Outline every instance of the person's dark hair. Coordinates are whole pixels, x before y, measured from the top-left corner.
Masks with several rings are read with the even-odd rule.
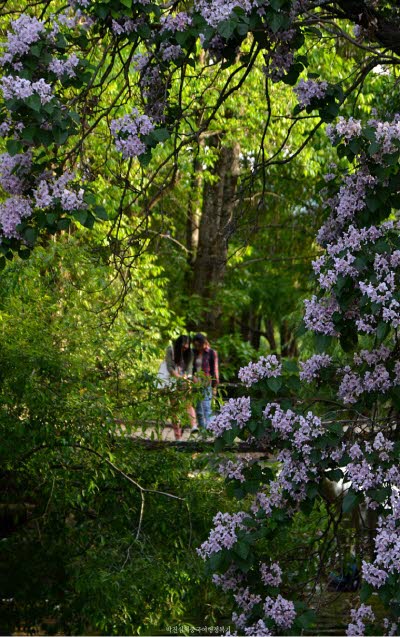
[[[191,354],[190,349],[190,340],[189,336],[185,335],[181,335],[174,341],[173,345],[173,349],[174,363],[179,364],[182,360],[186,366],[189,362]],[[188,343],[188,349],[184,349],[183,346]]]
[[[197,342],[203,345],[207,342],[207,339],[204,334],[200,333],[197,333],[193,338],[193,342]]]

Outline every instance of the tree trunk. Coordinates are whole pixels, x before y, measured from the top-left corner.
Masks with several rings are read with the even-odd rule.
[[[265,322],[265,334],[270,346],[271,352],[275,354],[277,350],[277,346],[274,333],[274,328],[273,323],[271,319],[266,319]]]
[[[286,320],[283,320],[280,326],[280,332],[281,354],[282,357],[294,357],[298,355],[298,351],[297,346],[294,335]]]
[[[215,334],[220,316],[221,310],[214,298],[218,287],[222,282],[225,276],[229,239],[234,230],[234,212],[236,188],[239,172],[239,155],[240,149],[238,144],[220,146],[216,136],[207,143],[219,146],[219,156],[213,171],[217,180],[212,183],[205,181],[203,188],[203,204],[199,228],[198,247],[196,256],[193,266],[192,293],[197,294],[204,299],[205,312],[202,321],[201,330]]]

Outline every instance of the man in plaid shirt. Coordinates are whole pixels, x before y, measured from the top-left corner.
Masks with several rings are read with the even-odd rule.
[[[212,416],[212,409],[211,405],[213,393],[215,395],[217,386],[219,382],[218,355],[216,351],[211,348],[206,338],[202,333],[197,333],[193,340],[194,354],[193,375],[196,379],[201,372],[210,381],[203,389],[203,399],[198,402],[196,406],[196,413],[199,426],[205,429]]]

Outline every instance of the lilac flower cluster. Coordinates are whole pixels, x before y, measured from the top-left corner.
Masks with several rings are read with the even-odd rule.
[[[165,120],[165,111],[167,103],[167,81],[154,55],[146,54],[147,55],[135,57],[135,67],[140,73],[139,85],[142,96],[145,103],[146,114],[153,122],[161,122]]]
[[[71,211],[85,207],[83,199],[84,193],[83,189],[76,190],[66,186],[76,177],[73,173],[67,172],[59,177],[48,180],[43,176],[32,190],[32,196],[30,193],[32,182],[31,170],[32,166],[32,154],[28,152],[11,156],[7,153],[0,155],[0,184],[5,191],[12,196],[0,205],[0,221],[3,235],[8,238],[20,238],[16,228],[25,219],[31,217],[34,208],[44,209],[59,204],[64,211]]]
[[[121,152],[124,158],[136,157],[146,152],[146,144],[142,141],[141,136],[147,135],[154,130],[154,125],[150,118],[146,115],[139,115],[137,109],[133,109],[130,114],[127,114],[120,118],[112,121],[110,127],[111,132],[115,139],[116,147],[119,152]]]
[[[333,313],[341,311],[334,295],[328,298],[317,299],[316,295],[313,295],[310,300],[304,300],[305,308],[304,321],[307,328],[312,331],[319,333],[330,335],[337,335],[337,333],[332,319]]]
[[[213,432],[215,436],[219,437],[226,431],[231,429],[234,425],[242,429],[251,417],[251,405],[249,397],[240,397],[236,399],[229,399],[227,403],[225,403],[215,418],[211,421],[207,427],[209,431]]]
[[[375,587],[379,587],[385,583],[390,574],[394,573],[398,575],[400,572],[400,498],[399,491],[392,491],[391,500],[391,510],[393,511],[386,516],[380,516],[378,523],[378,530],[375,539],[375,558],[373,564],[369,563],[363,562],[363,575],[366,581]]]
[[[398,633],[398,627],[396,623],[390,622],[388,618],[384,618],[383,622],[386,633],[385,634],[389,637],[396,636]]]
[[[76,68],[80,61],[76,54],[72,53],[70,57],[63,59],[53,58],[49,64],[49,70],[55,73],[55,74],[59,79],[65,75],[71,78],[76,76]]]
[[[245,477],[242,472],[245,467],[245,463],[240,460],[235,462],[231,460],[229,460],[219,465],[218,472],[224,477],[228,479],[233,479],[238,480],[241,482],[245,482]]]
[[[23,219],[29,218],[32,214],[32,210],[30,202],[26,197],[15,195],[10,197],[4,202],[0,204],[0,224],[3,235],[7,238],[19,238],[19,234],[17,230],[17,227]]]
[[[261,564],[260,567],[261,581],[267,586],[271,586],[276,587],[280,585],[282,581],[282,571],[278,563],[272,563],[269,567],[265,564]]]
[[[389,373],[384,365],[378,364],[370,371],[365,372],[364,376],[352,371],[350,366],[346,366],[341,370],[343,377],[338,390],[338,397],[346,404],[354,404],[358,401],[360,396],[365,392],[369,393],[376,392],[385,393],[393,386],[393,382],[390,378]]]
[[[135,31],[139,25],[138,26],[138,21],[135,21],[130,18],[121,18],[118,20],[112,20],[112,30],[114,34],[119,35],[124,35],[129,34]]]
[[[338,119],[338,123],[336,126],[328,125],[326,131],[328,136],[332,141],[336,141],[337,135],[344,138],[345,142],[350,140],[355,137],[360,135],[362,131],[362,125],[360,120],[357,120],[352,117],[348,119],[344,117],[340,116]]]
[[[248,587],[244,588],[241,588],[234,594],[234,598],[239,607],[246,613],[249,613],[255,605],[260,603],[262,599],[260,595],[251,593]]]
[[[8,193],[14,195],[19,195],[24,193],[28,186],[27,176],[30,174],[32,163],[32,155],[30,151],[12,156],[7,153],[0,155],[0,186]]]
[[[352,608],[351,613],[352,623],[349,624],[346,633],[347,637],[361,637],[364,635],[365,627],[365,621],[375,621],[375,616],[372,610],[371,606],[367,606],[363,604],[356,610]]]
[[[219,24],[225,20],[229,19],[233,11],[237,7],[242,8],[246,13],[250,13],[254,7],[258,8],[259,4],[256,0],[197,0],[196,8],[211,27],[218,27]],[[268,4],[268,2],[264,2],[264,4]]]
[[[237,531],[244,528],[243,524],[243,520],[248,517],[248,514],[244,512],[240,512],[233,514],[218,512],[213,520],[214,528],[210,531],[209,538],[196,551],[203,559],[207,558],[223,549],[231,549],[237,541]]]
[[[378,432],[374,440],[372,445],[366,440],[363,445],[364,451],[357,442],[352,445],[348,452],[352,462],[348,463],[346,469],[346,479],[351,482],[352,488],[357,491],[362,492],[373,489],[385,484],[397,489],[400,487],[400,472],[398,467],[390,465],[394,444],[391,440],[386,439],[382,432]],[[377,506],[374,500],[368,498],[368,506],[373,509]]]
[[[399,251],[395,250],[392,254],[379,254],[375,255],[373,276],[374,282],[366,280],[359,282],[360,291],[374,303],[379,303],[382,307],[382,319],[394,328],[400,327],[400,304],[396,297],[398,292],[398,279],[396,280],[396,270],[400,264],[399,257]]]
[[[290,69],[294,62],[294,54],[290,47],[290,43],[284,41],[277,43],[269,57],[269,64],[264,69],[265,74],[274,82],[279,82]]]
[[[256,635],[259,637],[267,636],[273,636],[269,629],[266,625],[264,621],[260,619],[254,624],[244,628],[244,634],[253,637]]]
[[[244,579],[244,575],[236,569],[234,565],[231,565],[225,573],[221,575],[217,574],[213,574],[212,580],[215,585],[221,588],[224,592],[237,590],[241,585]]]
[[[316,354],[312,356],[307,360],[299,363],[301,367],[300,376],[300,380],[304,381],[309,383],[318,378],[320,369],[327,367],[332,363],[332,357],[325,353],[323,354]]]
[[[36,208],[44,209],[57,204],[59,202],[63,210],[69,212],[75,210],[81,209],[86,207],[83,199],[84,193],[84,189],[75,190],[67,187],[69,183],[75,179],[74,173],[67,171],[59,177],[49,180],[45,179],[41,179],[33,193]]]
[[[35,82],[31,82],[25,79],[9,75],[3,77],[0,82],[0,87],[6,100],[17,99],[24,100],[35,94],[39,95],[42,104],[46,104],[52,100],[54,96],[51,85],[45,82],[43,78]]]
[[[265,615],[273,620],[278,627],[285,629],[287,629],[291,627],[296,617],[296,613],[293,602],[284,598],[280,595],[279,595],[274,599],[269,596],[265,598],[264,609]]]
[[[300,107],[306,107],[310,105],[314,100],[319,100],[324,98],[329,84],[325,81],[320,81],[308,80],[300,79],[298,85],[293,89],[299,101]]]
[[[373,186],[376,182],[376,177],[372,176],[366,167],[361,167],[358,171],[345,177],[337,195],[331,202],[331,206],[333,210],[332,214],[318,232],[317,239],[320,245],[324,245],[340,238],[341,234],[346,228],[347,224],[352,224],[357,214],[364,209],[367,189]]]
[[[20,58],[27,53],[32,45],[40,39],[44,31],[44,23],[36,18],[23,14],[18,19],[11,21],[11,27],[12,31],[9,31],[7,35],[7,43],[0,45],[5,47],[6,51],[0,59],[0,65],[9,64],[16,58]]]
[[[160,20],[161,28],[161,33],[164,33],[166,31],[170,31],[174,33],[178,31],[182,32],[183,31],[192,24],[192,18],[185,12],[178,12],[177,14],[173,15],[162,16]]]
[[[399,114],[396,114],[391,122],[384,121],[371,120],[367,123],[376,129],[375,138],[380,146],[378,151],[373,156],[375,160],[381,162],[384,154],[390,154],[397,150],[396,142],[400,141],[400,123]]]
[[[179,45],[175,45],[171,44],[163,43],[160,48],[160,54],[162,59],[167,62],[179,58],[183,53],[183,48]]]
[[[277,377],[281,375],[282,369],[281,363],[275,355],[270,355],[265,357],[262,355],[256,363],[250,362],[247,366],[240,369],[238,375],[239,380],[249,387],[264,378]]]

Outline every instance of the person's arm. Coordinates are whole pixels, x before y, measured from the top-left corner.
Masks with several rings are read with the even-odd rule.
[[[185,366],[185,372],[189,377],[193,377],[194,359],[193,351],[190,351],[190,352],[187,363]]]
[[[219,383],[219,369],[218,358],[218,354],[214,349],[213,351],[213,369],[211,370],[212,380],[212,386],[215,391]]]
[[[167,369],[170,375],[175,377],[179,377],[179,375],[176,370],[175,367],[175,363],[173,357],[173,350],[171,346],[169,346],[166,351],[166,355],[165,357]]]

